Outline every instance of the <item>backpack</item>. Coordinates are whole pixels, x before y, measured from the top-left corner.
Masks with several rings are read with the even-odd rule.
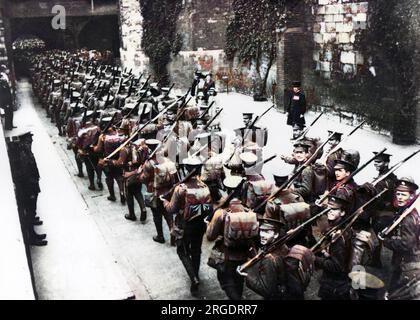
[[[273,188],[273,183],[266,180],[261,180],[257,181],[248,181],[247,198],[246,203],[247,207],[251,208],[255,208],[257,206],[265,200],[271,195]]]
[[[154,176],[153,187],[159,189],[167,187],[169,187],[169,188],[173,186],[175,182],[175,175],[177,174],[177,170],[174,162],[173,162],[169,160],[165,160],[163,163],[153,162],[152,162],[154,169]]]
[[[200,117],[200,108],[195,106],[193,107],[186,107],[183,115],[184,119],[184,120],[189,121],[197,119]]]
[[[224,228],[224,243],[226,247],[231,248],[245,248],[251,246],[254,238],[258,236],[259,230],[259,226],[256,213],[252,211],[242,211],[234,212],[228,209],[226,213]]]
[[[185,200],[184,221],[188,222],[198,217],[202,217],[203,219],[213,213],[213,208],[212,201],[209,189],[204,183],[196,188],[188,188],[184,185],[180,186],[186,189]]]
[[[295,259],[299,261],[298,273],[303,287],[305,288],[309,285],[314,268],[314,263],[315,259],[314,255],[311,250],[303,246],[299,245],[294,245],[290,250],[286,257],[286,258],[291,258]]]
[[[107,156],[111,154],[113,152],[124,142],[125,138],[126,137],[116,134],[112,134],[114,135],[105,135],[104,140],[104,144],[105,156]]]
[[[280,265],[277,264],[275,259],[272,254],[268,254],[263,258],[247,269],[246,273],[247,273],[246,279],[245,279],[247,287],[256,293],[260,295],[266,299],[277,296],[280,292],[279,291],[279,286],[284,288],[285,278],[285,267],[281,258]],[[278,269],[282,270],[279,274]]]

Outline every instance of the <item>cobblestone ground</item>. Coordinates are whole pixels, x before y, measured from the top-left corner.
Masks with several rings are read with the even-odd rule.
[[[128,212],[126,207],[117,202],[113,203],[108,201],[106,187],[104,191],[88,191],[88,180],[85,173],[85,178],[79,178],[73,175],[77,172],[73,152],[68,150],[66,140],[58,136],[56,127],[46,116],[45,112],[33,98],[30,85],[27,81],[20,81],[18,98],[26,91],[28,100],[18,102],[28,104],[34,107],[43,123],[45,129],[55,146],[57,152],[89,209],[87,213],[93,219],[121,270],[131,289],[135,294],[137,299],[194,299],[189,293],[189,281],[185,271],[176,253],[175,248],[170,246],[168,241],[164,244],[158,244],[151,240],[155,230],[150,210],[148,209],[147,223],[143,225],[139,221],[131,222],[124,219],[124,214]],[[215,270],[206,265],[212,244],[204,240],[200,275],[201,279],[200,293],[202,299],[226,299],[224,292],[220,289]],[[240,124],[241,118],[240,109],[235,109],[235,121],[231,116],[222,118],[222,128],[230,129]],[[306,299],[313,300],[317,299],[318,281],[319,273],[315,273],[306,294]],[[383,270],[368,270],[384,279],[389,272],[389,251],[385,250],[383,254],[386,262]],[[219,104],[227,109],[231,108],[228,114],[233,112],[231,105],[232,97],[219,97]],[[244,295],[244,299],[261,299],[258,295],[246,289]],[[270,126],[270,139],[276,140],[276,127],[272,131]],[[53,198],[53,185],[50,190],[42,190],[43,193],[50,193]],[[272,164],[266,170],[274,172],[276,165]],[[164,224],[165,238],[169,239],[168,230]],[[281,150],[287,150],[291,148],[282,145]],[[137,206],[135,214],[139,215],[139,210]],[[274,110],[275,116],[280,116]],[[48,228],[55,228],[52,224]],[[36,254],[34,259],[36,264]]]

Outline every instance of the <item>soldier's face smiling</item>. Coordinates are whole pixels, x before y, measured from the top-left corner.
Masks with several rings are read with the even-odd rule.
[[[345,211],[340,208],[331,208],[331,209],[327,214],[328,220],[331,221],[335,221],[345,215]]]
[[[270,243],[276,239],[278,235],[274,230],[260,230],[260,241],[263,246]]]
[[[397,202],[398,207],[402,207],[406,206],[411,197],[411,195],[409,192],[397,191],[396,191],[395,195]]]
[[[345,170],[344,168],[339,168],[341,169],[335,169],[335,176],[337,181],[341,181],[343,180],[351,174],[350,172]]]

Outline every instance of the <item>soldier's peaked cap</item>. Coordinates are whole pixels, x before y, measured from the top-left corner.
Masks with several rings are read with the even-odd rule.
[[[383,161],[388,162],[390,162],[390,157],[393,155],[386,153],[382,153],[381,155],[377,156],[375,160]],[[376,155],[378,155],[378,152],[372,152]]]
[[[301,86],[301,82],[299,81],[293,81],[292,83],[293,87],[300,87]]]
[[[200,173],[199,171],[203,164],[203,162],[197,157],[190,157],[183,160],[183,164],[184,164],[188,172],[192,172],[190,171],[195,170],[197,171],[194,173],[198,174]]]
[[[329,130],[328,131],[328,135],[329,137],[332,133],[333,134],[332,138],[337,140],[341,140],[341,138],[343,134],[343,133],[335,131]]]
[[[233,189],[237,188],[239,184],[240,184],[243,179],[241,176],[236,176],[232,175],[227,177],[223,180],[223,184],[226,188]]]
[[[404,178],[400,178],[397,182],[396,190],[398,191],[407,192],[414,192],[418,189],[418,185],[415,183],[413,178],[411,177],[402,177]]]
[[[338,160],[334,160],[334,169],[344,169],[351,172],[355,171],[357,167],[352,163],[348,161],[341,159],[336,159]]]
[[[310,147],[311,147],[307,142],[303,141],[299,141],[294,144],[294,151],[299,151],[308,152]]]
[[[147,139],[145,142],[145,143],[149,148],[153,149],[157,147],[160,143],[160,141],[156,139]]]
[[[252,117],[253,115],[253,113],[242,113],[243,117]]]
[[[101,119],[101,121],[102,123],[109,122],[112,120],[112,117],[105,117]]]
[[[289,178],[289,176],[288,175],[282,176],[273,174],[274,182],[275,180],[275,185],[279,187],[280,186],[286,182]]]
[[[348,200],[338,195],[328,195],[328,204],[333,208],[341,208],[349,204]]]
[[[245,152],[240,155],[240,159],[247,165],[251,165],[256,163],[258,158],[257,157],[254,153],[249,152]]]

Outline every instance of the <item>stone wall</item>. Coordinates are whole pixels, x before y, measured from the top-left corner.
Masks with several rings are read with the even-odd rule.
[[[182,50],[187,51],[194,51],[199,49],[208,50],[219,50],[224,48],[225,40],[225,33],[228,22],[231,15],[231,6],[232,0],[184,0],[184,8],[180,15],[178,26],[178,32],[182,33],[183,42],[183,46]]]
[[[148,66],[148,59],[144,54],[141,47],[142,31],[142,18],[139,0],[119,0],[120,22],[120,26],[121,46],[120,51],[121,61],[123,66],[133,70],[133,72],[144,72]]]
[[[333,73],[339,74],[347,77],[352,77],[356,75],[360,69],[365,63],[365,59],[362,53],[355,48],[355,44],[357,41],[361,31],[367,28],[368,14],[368,2],[364,1],[348,0],[317,0],[318,4],[313,7],[313,11],[315,15],[315,23],[313,27],[313,31],[315,46],[315,50],[313,53],[313,58],[316,63],[316,70],[320,71],[323,78],[330,79]]]
[[[216,83],[216,87],[219,92],[228,90],[252,95],[253,77],[252,68],[247,64],[242,64],[237,61],[229,62],[223,50],[199,50],[195,51],[182,51],[176,56],[172,58],[169,68],[172,80],[179,87],[185,88],[191,85],[195,70],[207,71],[211,72]],[[274,65],[270,70],[267,88],[271,96],[271,85],[276,82],[276,66]]]

